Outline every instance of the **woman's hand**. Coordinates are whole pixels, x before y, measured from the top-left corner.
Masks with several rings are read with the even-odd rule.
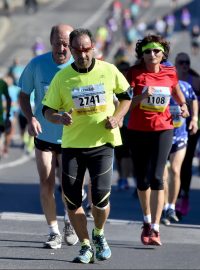
[[[152,86],[151,86],[147,87],[147,89],[143,92],[142,96],[144,97],[142,98],[148,98],[146,97],[152,96],[155,90]]]
[[[187,105],[186,103],[185,103],[181,105],[181,116],[184,118],[186,118],[190,116]]]

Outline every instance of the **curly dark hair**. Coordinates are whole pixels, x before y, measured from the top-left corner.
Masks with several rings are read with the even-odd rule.
[[[142,39],[137,41],[135,50],[137,59],[141,60],[143,55],[142,48],[143,47],[149,43],[154,42],[160,43],[163,46],[164,50],[163,54],[164,54],[163,60],[167,60],[168,58],[169,53],[170,49],[170,42],[166,41],[163,37],[159,35],[155,35],[149,34]]]

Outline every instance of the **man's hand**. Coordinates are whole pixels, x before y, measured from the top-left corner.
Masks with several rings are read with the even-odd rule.
[[[42,129],[40,124],[36,118],[34,117],[32,117],[30,122],[28,124],[28,132],[30,136],[36,137],[40,134],[38,133],[42,133]]]
[[[63,125],[66,125],[67,126],[72,124],[73,122],[72,116],[73,108],[72,108],[68,111],[70,112],[64,112],[61,117],[60,119],[60,123]]]
[[[118,123],[117,119],[113,116],[109,116],[111,117],[107,117],[105,125],[106,129],[113,129],[117,127],[118,127]]]
[[[190,135],[192,135],[196,134],[196,133],[198,129],[198,117],[192,117],[191,121],[190,121],[188,129],[190,130]]]

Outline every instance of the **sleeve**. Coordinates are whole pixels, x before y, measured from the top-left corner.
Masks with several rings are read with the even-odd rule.
[[[29,62],[29,63],[25,68],[22,73],[19,79],[18,87],[19,86],[21,90],[21,91],[28,95],[29,95],[33,92],[35,88],[34,83],[34,68],[32,62]]]
[[[119,94],[127,91],[128,89],[129,91],[130,86],[127,80],[123,74],[114,66],[113,66],[115,74],[116,74],[116,85],[114,91],[115,94]]]
[[[47,106],[47,107],[51,108],[55,110],[60,110],[58,109],[62,108],[62,101],[60,93],[60,88],[59,79],[57,75],[58,74],[56,74],[51,82],[49,87],[43,99],[42,104]]]
[[[188,85],[189,99],[192,100],[197,100],[197,96],[194,91],[191,85],[189,83]]]

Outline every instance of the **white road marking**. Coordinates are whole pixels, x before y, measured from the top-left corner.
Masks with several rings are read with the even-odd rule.
[[[32,159],[33,157],[33,155],[23,155],[22,157],[17,160],[16,160],[3,164],[0,165],[0,170],[8,168],[12,168],[13,167],[18,166]]]
[[[94,23],[100,19],[102,15],[108,8],[113,1],[114,0],[108,0],[104,2],[104,3],[98,11],[94,13],[92,17],[86,21],[83,25],[84,28],[88,28],[92,26]]]

